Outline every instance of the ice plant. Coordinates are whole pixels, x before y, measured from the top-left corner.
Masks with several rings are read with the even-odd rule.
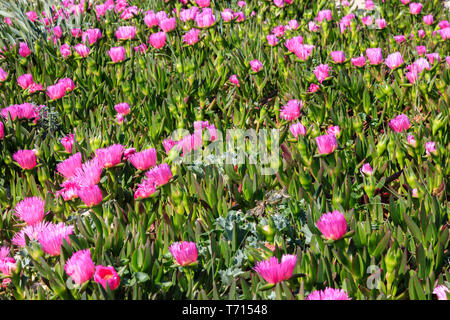
[[[321,83],[329,77],[329,73],[331,69],[328,65],[329,64],[321,64],[315,68],[313,72],[315,75],[318,81]]]
[[[26,89],[34,82],[31,74],[25,74],[23,75],[22,75],[17,78],[17,82],[21,88],[25,90]]]
[[[98,185],[92,185],[94,186],[83,187],[78,190],[78,195],[85,205],[89,207],[95,206],[102,202],[103,198],[102,193]]]
[[[366,54],[371,65],[377,65],[381,64],[383,60],[381,48],[370,48],[366,49]]]
[[[396,52],[389,55],[388,56],[385,61],[385,64],[392,70],[393,70],[399,67],[404,63],[403,58],[400,52]]]
[[[232,75],[231,77],[230,75],[229,81],[234,84],[238,86],[238,87],[240,86],[239,81],[237,77],[237,75]]]
[[[81,250],[74,253],[71,258],[67,260],[64,269],[67,274],[71,277],[76,284],[82,284],[88,281],[92,278],[94,274],[96,269],[93,261],[92,261],[90,249],[84,249],[86,250]]]
[[[70,244],[69,234],[73,234],[73,226],[68,226],[61,222],[62,223],[54,224],[50,223],[47,225],[38,233],[37,238],[44,252],[52,256],[59,256],[61,248],[64,239]]]
[[[95,152],[100,164],[103,168],[108,168],[113,167],[120,163],[121,163],[122,153],[123,155],[124,147],[120,144],[115,144],[105,148],[101,149],[97,149]]]
[[[120,103],[114,106],[114,108],[117,112],[118,113],[125,116],[126,114],[127,116],[130,112],[130,107],[128,103],[124,102],[125,103]]]
[[[341,131],[339,126],[332,126],[327,129],[327,134],[329,135],[333,135],[337,138],[339,138]]]
[[[137,188],[134,194],[134,199],[144,199],[149,197],[154,193],[156,192],[155,184],[145,178],[141,183],[137,185]]]
[[[82,164],[82,167],[77,169],[75,173],[72,178],[75,183],[80,187],[89,187],[98,184],[100,181],[101,175],[103,168],[102,164],[97,157]]]
[[[370,164],[369,163],[365,163],[365,165],[364,163],[360,169],[360,172],[365,175],[369,176],[373,174],[373,170]]]
[[[48,87],[46,92],[50,99],[53,100],[57,100],[65,96],[66,90],[65,86],[59,83],[56,84]]]
[[[43,221],[32,225],[28,225],[22,229],[14,235],[11,241],[14,245],[21,247],[25,247],[26,245],[25,234],[29,239],[31,241],[38,241],[38,236],[41,231],[46,229],[50,223],[48,222]]]
[[[190,31],[183,36],[183,42],[189,45],[192,45],[198,42],[199,41],[199,37],[200,31],[199,29],[192,28]]]
[[[155,165],[157,160],[156,155],[156,150],[153,148],[151,148],[135,153],[128,158],[128,160],[136,169],[144,171],[154,166]]]
[[[115,35],[118,41],[119,40],[125,40],[134,39],[136,35],[136,27],[132,26],[121,26],[116,30]]]
[[[306,136],[307,130],[305,126],[304,126],[299,122],[296,123],[292,124],[289,129],[290,131],[294,136],[297,140],[298,135]]]
[[[13,273],[11,272],[17,270],[17,266],[16,261],[14,258],[10,257],[5,257],[1,259],[0,260],[0,272],[5,275],[8,276],[9,276]]]
[[[288,101],[287,105],[283,106],[282,109],[280,113],[280,117],[283,119],[290,121],[297,119],[300,115],[300,111],[303,106],[303,101],[293,99]]]
[[[6,81],[6,80],[8,76],[7,72],[3,69],[0,66],[0,83]]]
[[[263,68],[263,64],[259,60],[255,59],[256,60],[251,60],[249,63],[252,70],[257,73],[258,72]]]
[[[349,300],[352,298],[349,298],[347,293],[344,290],[340,289],[328,288],[323,289],[325,290],[316,290],[312,292],[308,295],[307,300]]]
[[[176,18],[168,18],[160,21],[159,24],[158,24],[162,31],[166,32],[167,33],[175,29],[176,27]]]
[[[29,170],[33,169],[37,164],[37,162],[36,155],[34,150],[20,150],[13,154],[13,159],[19,164],[22,169]]]
[[[215,23],[216,19],[210,8],[203,8],[201,12],[196,15],[195,20],[197,27],[202,28],[208,28],[212,26]]]
[[[66,44],[62,44],[60,48],[60,52],[63,58],[66,58],[72,54],[70,45]]]
[[[78,44],[74,46],[74,49],[77,53],[79,55],[82,57],[87,57],[89,55],[90,51],[90,50],[86,45],[82,44]]]
[[[15,210],[14,214],[21,220],[25,221],[29,225],[33,225],[42,221],[45,215],[46,215],[45,210],[45,201],[38,197],[29,197],[21,201],[15,206]]]
[[[357,67],[361,67],[365,66],[366,62],[365,58],[362,54],[360,57],[352,58],[351,59],[351,63],[355,66]]]
[[[315,138],[316,143],[318,147],[318,152],[321,154],[329,154],[333,152],[337,149],[337,141],[335,136],[333,135],[328,134],[326,135],[322,135]]]
[[[346,62],[345,61],[345,55],[343,51],[332,51],[330,54],[332,58],[334,63],[338,64]]]
[[[181,242],[176,242],[171,245],[169,249],[172,255],[175,259],[178,264],[183,267],[188,266],[193,264],[197,261],[198,253],[196,245],[194,242],[183,241]]]
[[[280,263],[276,257],[271,257],[267,260],[261,261],[257,263],[254,269],[264,280],[271,284],[275,284],[285,280],[287,280],[291,277],[297,261],[297,255],[285,254],[282,257]]]
[[[0,139],[1,141],[4,137],[4,126],[3,122],[0,121]]]
[[[435,142],[431,141],[425,144],[426,153],[428,156],[432,154],[436,154],[437,151],[436,148]]]
[[[403,114],[401,114],[390,120],[389,125],[390,128],[396,132],[400,133],[409,129],[411,125],[407,116]]]
[[[423,6],[421,3],[410,3],[409,6],[410,13],[414,15],[420,14]]]
[[[448,300],[447,297],[447,293],[450,293],[450,291],[448,287],[444,285],[439,285],[434,288],[433,293],[437,295],[438,300]]]
[[[116,290],[120,283],[120,278],[113,266],[105,266],[99,265],[95,267],[94,280],[95,282],[101,284],[106,291],[108,285],[111,290]]]
[[[120,47],[113,47],[107,52],[113,62],[115,63],[123,61],[125,58],[125,48],[122,46],[118,46]]]
[[[159,49],[163,47],[164,47],[166,39],[166,33],[164,32],[156,32],[158,33],[151,34],[149,38],[149,42],[155,49]]]
[[[72,153],[74,140],[74,134],[69,134],[69,135],[61,139],[60,141],[64,148],[67,153]]]
[[[155,187],[163,185],[167,183],[173,176],[170,168],[168,164],[164,163],[163,164],[156,166],[148,171],[147,171],[145,175],[147,176],[149,181],[154,183]]]
[[[26,42],[21,42],[19,45],[19,55],[23,57],[28,57],[31,53],[31,52]]]
[[[336,210],[332,211],[322,215],[316,224],[317,227],[326,239],[333,240],[337,240],[343,237],[347,231],[347,223],[344,214]]]

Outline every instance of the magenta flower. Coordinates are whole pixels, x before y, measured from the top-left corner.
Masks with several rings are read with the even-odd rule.
[[[201,30],[193,28],[183,36],[183,42],[189,45],[192,45],[198,42],[199,41],[199,37],[200,31]]]
[[[168,19],[164,19],[159,22],[159,27],[165,32],[169,32],[175,29],[176,27],[176,18],[166,18]]]
[[[0,139],[1,141],[4,137],[4,126],[3,122],[0,121]]]
[[[400,52],[396,52],[389,55],[388,56],[385,61],[385,64],[392,70],[393,70],[401,66],[404,62],[402,56]]]
[[[239,81],[237,77],[237,75],[232,75],[229,79],[230,82],[238,86],[238,87],[240,86]]]
[[[95,152],[96,155],[99,160],[100,165],[104,168],[108,168],[113,167],[120,163],[121,163],[122,153],[123,155],[124,147],[120,144],[115,144],[111,146],[106,148],[101,149],[97,149]]]
[[[82,153],[78,152],[57,165],[57,171],[61,174],[67,179],[68,179],[74,175],[77,169],[82,167],[82,163],[81,154]]]
[[[101,265],[95,266],[94,282],[101,284],[106,291],[108,285],[111,290],[114,290],[119,286],[120,282],[120,278],[113,266],[108,266],[106,267]]]
[[[334,135],[337,139],[340,135],[341,131],[340,132],[340,127],[338,126],[332,126],[327,129],[327,134],[330,135]]]
[[[349,298],[347,293],[344,290],[340,289],[327,288],[324,290],[317,290],[312,292],[308,295],[307,300],[349,300],[352,298]]]
[[[73,199],[78,198],[78,192],[80,188],[77,182],[72,178],[69,178],[71,179],[64,181],[60,186],[64,188],[60,190],[55,193],[56,197],[60,195],[63,197],[64,201],[68,201]]]
[[[259,60],[255,59],[256,60],[251,60],[249,63],[252,70],[257,73],[258,72],[263,68],[263,64]]]
[[[114,63],[120,62],[124,60],[125,58],[125,48],[122,46],[118,46],[120,47],[114,47],[110,48],[107,52],[110,57]]]
[[[158,33],[151,34],[149,38],[149,42],[154,48],[158,49],[164,47],[166,39],[166,33],[164,32],[156,32]]]
[[[324,135],[316,137],[315,140],[318,147],[318,152],[321,154],[329,154],[333,152],[337,149],[337,141],[335,136],[327,134],[328,135]]]
[[[425,144],[426,153],[429,157],[432,154],[436,154],[437,152],[435,142],[431,141]]]
[[[153,148],[151,148],[135,153],[128,158],[128,161],[137,169],[143,171],[148,169],[152,167],[156,164],[157,159],[156,154],[156,150]]]
[[[84,249],[86,250],[81,250],[74,253],[71,258],[67,260],[64,269],[67,274],[71,277],[76,284],[83,284],[91,279],[95,272],[95,266],[93,262],[91,257],[91,253],[89,249]]]
[[[58,83],[60,85],[64,88],[66,93],[74,90],[75,88],[75,84],[74,84],[72,79],[68,78],[63,78],[59,80]]]
[[[370,176],[373,174],[373,170],[370,164],[369,163],[365,163],[365,165],[364,163],[360,169],[360,172],[365,175]]]
[[[60,48],[60,52],[63,58],[66,58],[72,54],[70,45],[66,44],[62,44]]]
[[[386,21],[384,20],[386,19],[382,19],[383,18],[379,19],[376,19],[375,21],[379,29],[384,29],[387,25]]]
[[[284,280],[287,280],[291,277],[297,261],[297,255],[284,254],[281,259],[280,263],[276,257],[271,257],[267,260],[261,261],[257,263],[254,269],[264,280],[271,284],[275,284],[280,282]]]
[[[89,55],[90,51],[90,50],[86,45],[82,44],[78,44],[74,46],[74,50],[76,51],[79,56],[83,57],[87,57]]]
[[[72,149],[74,141],[74,134],[69,134],[69,135],[61,139],[60,141],[64,148],[67,153],[72,153]]]
[[[274,5],[281,8],[284,7],[284,0],[274,0]]]
[[[29,197],[21,201],[16,205],[14,214],[21,220],[25,221],[29,225],[33,225],[42,221],[42,220],[46,214],[45,211],[45,201],[38,197]]]
[[[292,124],[289,129],[290,131],[294,136],[297,140],[299,134],[300,135],[305,136],[307,132],[307,130],[305,126],[304,126],[299,122]]]
[[[77,194],[86,206],[90,207],[95,206],[101,203],[103,199],[101,190],[100,189],[97,184],[92,186],[84,187],[83,187],[79,189]]]
[[[156,192],[156,187],[155,189],[154,183],[144,178],[140,185],[139,183],[137,186],[137,188],[134,194],[134,199],[144,199],[149,197],[154,193]]]
[[[398,35],[393,37],[397,44],[399,44],[405,41],[406,41],[406,37],[403,35]]]
[[[314,22],[313,21],[309,21],[308,26],[309,31],[312,32],[317,32],[319,30],[319,26]]]
[[[38,18],[37,13],[33,11],[28,11],[30,12],[26,12],[25,14],[28,18],[30,20],[33,22],[35,22]]]
[[[158,18],[155,13],[151,10],[147,12],[144,18],[144,23],[150,28],[151,28],[158,25],[159,21]]]
[[[195,0],[195,2],[198,6],[202,8],[209,7],[210,5],[210,0]]]
[[[434,288],[433,293],[437,295],[438,300],[448,300],[447,295],[448,292],[450,292],[449,288],[444,285],[439,285]]]
[[[288,27],[290,30],[294,30],[298,29],[299,25],[298,21],[294,19],[292,21],[291,19],[288,23]]]
[[[141,45],[134,47],[135,52],[138,52],[144,54],[147,50],[148,49],[146,44],[144,43],[141,44]]]
[[[136,27],[132,26],[121,26],[116,30],[115,35],[118,41],[119,40],[125,40],[134,39],[136,35]]]
[[[134,148],[129,148],[125,150],[124,153],[124,160],[127,160],[131,155],[136,153],[136,149]]]
[[[408,144],[409,144],[413,147],[415,148],[416,146],[416,141],[413,135],[408,135],[407,138]]]
[[[9,276],[12,274],[12,271],[16,271],[17,267],[17,265],[15,259],[11,257],[5,257],[1,259],[0,260],[0,270],[4,275]]]
[[[197,14],[195,18],[196,25],[200,28],[208,28],[212,26],[215,23],[216,19],[210,8],[203,8],[202,12]]]
[[[331,10],[328,9],[326,10],[319,11],[317,17],[314,19],[317,20],[318,22],[322,22],[324,20],[331,21],[332,19],[332,14]]]
[[[41,245],[44,252],[52,256],[59,256],[61,248],[64,239],[70,244],[69,234],[73,234],[74,226],[66,226],[63,222],[56,224],[49,223],[38,233],[37,237],[38,241]]]
[[[425,15],[423,18],[423,22],[427,25],[432,25],[434,21],[433,15],[429,14],[431,15]]]
[[[427,58],[431,64],[434,64],[435,61],[440,61],[440,58],[439,53],[431,53],[426,55],[427,57]]]
[[[182,241],[184,242],[176,242],[171,245],[169,249],[172,255],[180,266],[187,266],[193,264],[197,261],[198,253],[196,244],[193,242]]]
[[[81,168],[76,169],[76,171],[72,178],[75,183],[80,187],[89,187],[98,184],[100,180],[103,167],[98,158],[97,157],[84,163]]]
[[[155,187],[161,186],[167,183],[173,176],[170,168],[168,164],[167,163],[163,163],[163,164],[157,166],[151,169],[145,173],[146,176],[150,182],[153,182]]]
[[[334,62],[334,63],[338,64],[339,63],[344,63],[345,61],[345,55],[343,51],[334,51],[330,53],[330,54]]]
[[[376,65],[381,64],[383,60],[382,53],[382,49],[380,48],[370,48],[366,49],[366,54],[371,65]]]
[[[403,114],[401,114],[390,120],[389,125],[393,131],[400,133],[410,128],[412,126],[411,125],[407,116]]]
[[[351,62],[354,66],[358,67],[362,67],[365,66],[366,61],[364,56],[362,55],[359,57],[355,58],[351,58]]]
[[[297,36],[287,40],[285,43],[285,47],[291,52],[295,53],[298,49],[303,43],[303,37],[299,36]]]
[[[91,46],[98,40],[102,37],[102,34],[100,29],[97,28],[93,29],[89,29],[82,33],[82,42],[84,42],[88,41]]]
[[[20,150],[13,154],[13,159],[19,164],[22,169],[29,170],[33,169],[37,164],[37,162],[36,155],[34,150]]]
[[[317,92],[320,88],[317,84],[311,83],[308,89],[309,94],[310,93],[314,93]]]
[[[31,74],[26,74],[19,76],[17,79],[17,81],[20,87],[25,90],[26,89],[34,82]]]
[[[6,81],[6,80],[8,76],[7,72],[0,67],[0,83]]]
[[[373,21],[372,17],[370,16],[365,16],[361,18],[362,21],[364,25],[372,25]]]
[[[28,225],[22,229],[14,235],[11,241],[14,245],[21,247],[25,247],[26,245],[25,235],[31,240],[29,241],[34,241],[32,240],[38,241],[38,234],[43,230],[49,225],[49,222],[45,222],[43,221],[37,223],[33,225]]]
[[[410,13],[414,15],[420,14],[423,6],[421,3],[410,3],[409,5]]]
[[[48,87],[46,92],[50,99],[53,100],[57,100],[65,96],[66,90],[65,86],[59,83],[56,84]]]
[[[337,240],[343,237],[347,231],[347,225],[344,214],[336,210],[332,211],[334,212],[330,212],[323,214],[317,222],[316,225],[326,239],[331,240]]]
[[[267,40],[270,46],[274,46],[277,45],[278,41],[278,38],[274,35],[271,34],[266,36],[266,40]]]
[[[297,119],[300,115],[300,111],[303,106],[303,101],[301,101],[293,99],[288,101],[287,105],[283,106],[279,116],[283,119],[290,121]]]
[[[72,30],[71,28],[71,33],[74,38],[78,38],[81,37],[83,32],[82,33],[82,29],[78,28],[73,28]]]
[[[421,55],[426,54],[427,49],[426,46],[417,46],[416,48],[418,55]]]
[[[329,73],[331,70],[331,68],[327,65],[329,64],[321,64],[315,68],[313,72],[315,75],[318,81],[321,83],[327,78],[329,77]]]
[[[23,57],[26,57],[30,55],[31,53],[31,52],[26,42],[20,42],[19,47],[19,55]]]
[[[129,114],[130,112],[130,105],[129,107],[128,103],[120,103],[114,106],[114,107],[116,111],[120,114],[124,115],[124,116]]]
[[[365,10],[369,11],[374,9],[374,4],[372,0],[366,0],[365,3]]]

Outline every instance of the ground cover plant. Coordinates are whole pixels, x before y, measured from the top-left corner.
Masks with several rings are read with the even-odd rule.
[[[450,33],[449,12],[442,1],[368,0],[359,8],[349,1],[269,0],[225,1],[204,0],[0,1],[0,255],[1,299],[353,299],[446,299],[450,296],[449,211],[450,140],[449,133]]]

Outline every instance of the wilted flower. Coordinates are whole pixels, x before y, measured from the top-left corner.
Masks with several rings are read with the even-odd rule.
[[[400,133],[401,132],[406,130],[410,128],[411,125],[407,116],[403,114],[401,114],[396,117],[390,120],[389,125],[391,128],[393,130]]]
[[[291,277],[297,261],[297,255],[285,254],[282,257],[280,263],[276,257],[271,257],[267,260],[258,262],[254,269],[264,280],[271,284],[275,284],[280,282],[284,280],[287,280]]]
[[[133,155],[129,156],[128,161],[136,168],[143,171],[148,169],[154,166],[155,165],[157,160],[156,155],[156,151],[153,147],[149,149],[145,150],[133,154]]]
[[[20,219],[24,221],[29,225],[33,225],[37,223],[41,222],[45,215],[45,201],[38,197],[29,197],[21,201],[15,206],[15,210],[14,214]]]
[[[37,162],[36,155],[34,150],[20,150],[13,154],[13,159],[19,164],[22,169],[30,170],[34,168],[37,164]]]
[[[91,253],[89,249],[84,249],[86,250],[81,250],[74,253],[71,258],[67,260],[64,269],[67,274],[71,277],[76,284],[82,284],[91,279],[94,274],[95,270],[95,266],[93,262],[91,257]]]
[[[63,222],[56,224],[49,223],[38,233],[37,237],[38,241],[41,245],[44,252],[50,255],[55,256],[59,256],[61,248],[64,239],[70,244],[69,234],[73,234],[73,226],[66,226]]]
[[[350,300],[347,293],[343,290],[341,289],[325,288],[325,290],[316,290],[312,292],[308,295],[307,300]]]
[[[323,214],[317,222],[316,225],[326,239],[333,240],[337,240],[343,237],[347,231],[347,225],[344,214],[336,210],[332,211],[334,212],[330,212]]]
[[[158,33],[151,34],[149,38],[149,42],[154,48],[158,49],[164,47],[166,39],[166,33],[164,32],[156,32]]]
[[[327,134],[328,135],[324,135],[316,137],[315,140],[318,147],[318,152],[321,154],[329,154],[333,152],[337,149],[337,141],[335,136]]]
[[[94,186],[83,187],[78,190],[78,195],[85,205],[89,207],[95,206],[102,202],[103,198],[102,193],[98,185],[92,185]]]
[[[108,285],[111,290],[114,290],[119,286],[120,282],[120,278],[113,266],[107,266],[107,267],[100,265],[99,265],[95,267],[94,281],[100,284],[104,287],[105,291],[106,290]]]
[[[301,101],[293,99],[288,101],[287,105],[283,106],[279,116],[283,119],[290,121],[297,119],[300,115],[300,111],[303,106],[303,101]]]
[[[193,264],[197,261],[198,253],[196,244],[193,242],[182,241],[184,242],[176,242],[171,245],[169,249],[176,261],[180,266],[187,266]]]

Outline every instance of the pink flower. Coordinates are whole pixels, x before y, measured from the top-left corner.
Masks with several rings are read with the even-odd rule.
[[[72,54],[71,52],[71,48],[70,45],[66,44],[62,44],[60,48],[60,52],[64,59],[65,58],[66,58]]]
[[[337,149],[337,141],[335,136],[327,134],[328,135],[324,135],[316,137],[315,140],[318,147],[318,152],[321,154],[329,154],[333,152]]]
[[[256,59],[249,62],[250,65],[252,70],[257,73],[258,72],[263,68],[263,64],[258,60]]]
[[[93,29],[89,29],[82,33],[82,42],[84,42],[88,41],[91,46],[98,40],[102,37],[102,34],[100,29],[97,28]]]
[[[337,240],[343,237],[347,231],[347,225],[344,214],[336,210],[332,211],[334,212],[330,212],[323,214],[317,222],[316,225],[326,239],[331,240]]]
[[[67,153],[72,153],[72,148],[74,141],[74,134],[71,134],[61,139],[60,141],[64,148]]]
[[[41,222],[45,215],[45,201],[38,197],[29,197],[21,201],[16,205],[14,214],[21,220],[25,221],[29,225],[33,225],[37,223]]]
[[[156,164],[157,159],[156,155],[156,151],[154,148],[150,148],[136,153],[132,155],[128,158],[128,161],[137,169],[143,171],[148,169],[152,167]]]
[[[67,179],[71,178],[75,173],[77,169],[82,167],[82,163],[81,154],[79,152],[72,156],[71,156],[62,162],[58,164],[57,165],[57,171],[61,174]]]
[[[240,8],[241,6],[241,8],[245,6],[246,6],[246,2],[244,1],[238,1],[238,3],[237,3]]]
[[[291,277],[297,261],[297,255],[284,254],[281,259],[280,263],[276,257],[271,257],[267,260],[261,261],[257,263],[254,269],[264,280],[271,284],[275,284],[280,282],[284,280],[287,280]]]
[[[159,22],[159,27],[165,32],[169,32],[175,29],[176,25],[176,18],[168,18]]]
[[[432,154],[436,154],[437,152],[435,142],[431,141],[425,144],[426,153],[429,157]]]
[[[340,127],[338,126],[330,126],[327,130],[327,134],[330,135],[334,135],[337,139],[340,135],[341,131],[340,132]]]
[[[438,30],[439,33],[442,39],[447,40],[445,39],[450,39],[450,27],[446,27],[446,28]]]
[[[197,261],[198,253],[196,244],[193,242],[182,241],[184,242],[176,242],[171,245],[169,249],[172,255],[180,266],[187,266],[193,264]]]
[[[66,90],[65,86],[59,83],[56,84],[48,87],[46,92],[50,99],[52,100],[56,100],[61,98],[65,96]]]
[[[26,74],[19,76],[17,79],[17,81],[20,87],[25,90],[26,89],[34,82],[31,74]]]
[[[0,82],[2,82],[6,81],[6,80],[8,76],[7,72],[0,67]]]
[[[389,55],[388,56],[385,61],[385,64],[392,70],[393,70],[401,66],[404,62],[402,56],[400,52],[396,52]]]
[[[33,83],[25,90],[28,90],[30,94],[31,94],[38,91],[43,91],[44,89],[42,85],[41,84]]]
[[[120,19],[125,20],[127,20],[133,18],[139,11],[138,7],[136,6],[132,6],[125,9],[120,16]]]
[[[280,118],[290,121],[297,119],[300,115],[300,111],[303,106],[303,101],[301,101],[293,99],[288,101],[287,105],[283,106],[281,111],[280,114]]]
[[[406,37],[403,35],[398,35],[393,37],[396,42],[397,44],[398,42],[398,44],[403,42],[406,41]]]
[[[347,293],[343,290],[341,289],[325,288],[325,290],[316,290],[312,292],[308,295],[307,300],[349,300],[352,298],[349,298]]]
[[[366,0],[365,3],[365,8],[368,12],[369,11],[374,9],[374,4],[372,0]]]
[[[344,63],[345,61],[345,55],[343,51],[332,51],[330,54],[335,64],[336,63]]]
[[[278,37],[282,37],[284,35],[286,27],[282,25],[278,26],[276,26],[276,27],[272,29],[272,33],[276,36]]]
[[[131,155],[136,153],[136,149],[134,148],[129,148],[125,150],[124,153],[124,160],[127,160]]]
[[[118,41],[119,40],[125,40],[134,39],[136,34],[136,27],[132,26],[121,26],[116,30],[115,35]]]
[[[431,64],[434,64],[435,61],[440,61],[439,53],[431,53],[426,55],[428,59]]]
[[[151,181],[149,181],[146,179],[144,179],[141,184],[138,184],[137,188],[134,194],[134,199],[144,199],[149,197],[154,193],[156,192],[156,189],[154,185]]]
[[[450,66],[450,56],[448,56],[444,59],[446,59],[447,66]]]
[[[428,62],[425,58],[420,58],[416,60],[412,65],[408,66],[407,67],[408,70],[419,74],[423,72],[425,69],[430,70],[431,68]]]
[[[114,106],[115,110],[120,114],[124,115],[124,116],[129,114],[130,112],[130,106],[126,102],[124,103],[120,103]]]
[[[76,284],[83,284],[91,279],[95,272],[95,266],[92,260],[91,255],[90,249],[84,249],[86,250],[81,250],[74,253],[71,258],[67,260],[64,269],[67,274],[71,277]]]
[[[375,21],[379,29],[384,29],[387,25],[386,21],[384,20],[386,19],[381,18],[380,19],[376,19],[376,21]]]
[[[31,52],[26,42],[20,42],[19,49],[19,55],[23,57],[26,57],[30,55],[31,53]]]
[[[427,50],[426,47],[427,46],[417,46],[416,49],[418,54],[421,55],[425,54]]]
[[[74,90],[75,89],[75,85],[72,80],[73,79],[67,78],[63,78],[59,80],[58,83],[60,85],[64,88],[66,93]]]
[[[230,82],[238,86],[238,87],[240,86],[239,81],[237,77],[237,75],[232,75],[229,79]]]
[[[436,294],[438,298],[438,300],[448,300],[447,295],[448,292],[450,292],[449,288],[444,285],[438,285],[440,286],[436,286],[433,291],[433,294]]]
[[[303,37],[299,36],[297,36],[287,40],[285,43],[285,47],[291,52],[295,53],[298,49],[303,43]]]
[[[78,44],[74,46],[74,48],[78,55],[80,55],[82,57],[87,57],[89,55],[90,51],[90,50],[86,45],[82,44]]]
[[[355,58],[351,58],[351,62],[354,66],[358,67],[362,67],[365,66],[366,61],[364,56],[362,55],[359,57]]]
[[[200,28],[208,28],[212,26],[215,23],[216,19],[210,8],[203,8],[202,12],[197,14],[195,18],[196,25]]]
[[[148,49],[146,44],[144,43],[141,44],[141,45],[134,47],[135,52],[138,52],[144,54],[147,50]]]
[[[403,4],[405,5],[409,3],[411,0],[400,0],[402,3]]]
[[[56,39],[60,39],[62,36],[63,32],[61,26],[55,26],[53,29],[53,33],[56,38]]]
[[[1,141],[4,137],[4,126],[3,122],[0,121],[0,139]]]
[[[120,47],[113,47],[107,52],[110,57],[114,63],[120,62],[124,60],[125,58],[125,48],[122,46],[118,46]]]
[[[415,15],[420,14],[423,6],[421,3],[410,3],[409,5],[410,13]]]
[[[274,46],[277,45],[278,41],[278,38],[274,35],[271,34],[266,36],[266,40],[267,40],[270,46]]]
[[[293,19],[295,20],[291,20],[288,22],[288,26],[290,30],[294,30],[298,29],[299,25],[297,21],[298,20]]]
[[[198,42],[199,41],[199,37],[200,31],[199,29],[192,28],[190,31],[183,36],[183,42],[187,43],[188,45],[192,45]]]
[[[151,28],[158,25],[159,21],[157,16],[156,15],[153,11],[148,11],[145,16],[144,19],[144,23],[150,28]]]
[[[56,192],[56,198],[60,195],[63,197],[64,201],[67,201],[78,198],[78,192],[80,188],[78,184],[75,180],[75,174],[74,176],[70,178],[71,179],[64,181],[60,186],[64,188]]]
[[[236,22],[241,22],[245,20],[245,14],[243,12],[239,11],[240,12],[236,12],[233,14],[234,15],[232,16],[236,18]]]
[[[427,15],[423,17],[423,21],[426,25],[430,25],[433,24],[434,20],[433,15],[429,14],[431,15]]]
[[[108,168],[116,166],[117,164],[121,163],[122,153],[123,155],[124,147],[120,144],[115,144],[111,146],[106,148],[101,149],[97,149],[95,152],[96,155],[99,160],[100,164],[103,168]]]
[[[210,0],[195,0],[195,2],[198,6],[202,8],[207,7],[211,6],[210,5]]]
[[[362,21],[364,25],[372,25],[373,21],[372,17],[370,16],[365,16],[361,18]]]
[[[71,33],[73,37],[77,38],[81,37],[83,32],[82,33],[82,29],[78,28],[73,28],[72,30],[71,28]]]
[[[103,167],[98,158],[97,157],[82,164],[81,168],[76,169],[76,171],[72,178],[75,183],[76,183],[78,187],[89,187],[98,184],[100,180]]]
[[[320,88],[317,84],[311,83],[309,87],[308,92],[313,93],[317,92]]]
[[[199,11],[199,8],[194,6],[189,9],[181,9],[180,14],[180,20],[184,22],[190,21],[195,19],[196,16]],[[225,9],[225,11],[228,10],[230,9]]]
[[[79,189],[78,191],[78,195],[83,202],[86,206],[91,207],[95,206],[101,203],[103,199],[101,190],[100,189],[97,185],[91,185],[93,186],[84,187]]]
[[[56,256],[60,255],[61,248],[64,238],[70,245],[69,235],[73,234],[74,226],[67,226],[62,222],[57,224],[49,223],[38,233],[37,237],[38,241],[41,245],[44,252],[52,256]]]
[[[113,266],[107,266],[107,267],[100,265],[99,265],[95,267],[94,281],[99,284],[103,286],[106,291],[108,285],[110,289],[110,290],[114,290],[119,286],[120,282],[120,278]]]
[[[30,20],[33,22],[35,22],[38,18],[37,13],[33,11],[28,11],[30,12],[26,12],[25,14],[28,18]]]
[[[222,21],[223,20],[225,22],[230,22],[234,17],[234,13],[231,9],[227,8],[221,12]]]
[[[407,138],[408,143],[413,147],[416,147],[416,141],[413,135],[408,135]]]
[[[308,24],[308,28],[310,32],[317,32],[319,29],[319,27],[315,22],[311,21]]]
[[[294,136],[297,140],[299,134],[300,135],[305,136],[307,132],[307,129],[299,122],[292,124],[289,129],[290,131]]]
[[[170,150],[176,145],[178,144],[178,141],[174,141],[170,139],[164,139],[162,143],[165,150],[166,154],[169,154]]]
[[[331,21],[332,19],[332,14],[331,10],[328,9],[326,10],[319,11],[317,17],[314,19],[317,20],[318,22],[322,22],[324,20]]]
[[[15,259],[11,257],[6,257],[1,259],[0,260],[0,270],[4,275],[9,276],[12,274],[12,271],[16,271],[17,267]]]
[[[328,65],[329,64],[321,64],[315,68],[313,72],[315,75],[318,81],[321,83],[328,77],[329,77],[329,73],[331,69]]]
[[[164,32],[156,32],[158,33],[151,34],[149,38],[149,42],[154,48],[158,49],[164,47],[166,39],[166,33]]]
[[[13,159],[19,164],[22,169],[30,170],[34,168],[37,164],[37,161],[35,151],[31,150],[20,150],[13,154]]]
[[[4,22],[9,26],[13,25],[12,24],[12,20],[8,17],[4,17]]]
[[[371,65],[377,65],[382,63],[383,59],[382,53],[382,49],[380,48],[370,48],[366,49],[366,54]]]
[[[371,176],[373,174],[373,170],[370,164],[369,163],[365,163],[365,165],[364,163],[360,169],[360,172],[365,175]]]
[[[411,127],[409,120],[406,115],[402,114],[401,114],[396,117],[390,120],[389,125],[390,126],[392,130],[399,133],[408,129]]]
[[[151,169],[145,173],[146,177],[148,177],[148,180],[153,183],[155,187],[161,186],[167,183],[173,176],[170,168],[168,164],[164,163],[162,164],[157,166]]]
[[[14,245],[21,247],[25,247],[26,245],[25,234],[29,239],[31,241],[33,240],[38,241],[38,234],[47,227],[51,223],[42,221],[37,223],[33,225],[28,225],[22,229],[14,235],[11,241]]]
[[[121,114],[116,114],[116,119],[118,124],[121,125],[124,121],[125,119],[123,115]]]

